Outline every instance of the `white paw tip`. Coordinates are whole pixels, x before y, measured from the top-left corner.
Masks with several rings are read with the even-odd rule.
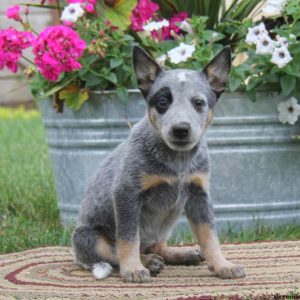
[[[100,262],[93,265],[92,269],[92,273],[96,279],[101,280],[99,279],[103,279],[107,277],[111,274],[113,269],[111,265],[108,263],[104,262]]]

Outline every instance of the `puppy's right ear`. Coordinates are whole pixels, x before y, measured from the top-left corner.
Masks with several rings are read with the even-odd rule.
[[[145,50],[138,46],[134,46],[133,51],[133,67],[137,78],[138,86],[144,97],[146,97],[151,87],[155,80],[158,75],[162,70],[159,66],[154,60]]]

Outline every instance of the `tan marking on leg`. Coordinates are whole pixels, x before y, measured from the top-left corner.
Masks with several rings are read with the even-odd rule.
[[[122,268],[127,267],[134,268],[135,266],[139,266],[141,265],[140,256],[140,242],[138,241],[133,241],[119,240],[118,243],[118,254],[120,266]]]
[[[221,265],[225,263],[226,261],[221,251],[219,241],[213,229],[207,224],[201,224],[197,225],[191,224],[194,232],[197,238],[201,248],[204,256],[207,263],[213,266],[213,267]]]
[[[118,256],[119,258],[120,272],[124,282],[149,282],[151,279],[150,275],[150,271],[143,266],[140,259],[140,240],[132,241],[118,240]]]
[[[209,174],[207,173],[201,172],[199,173],[195,173],[188,175],[187,179],[188,180],[186,181],[194,184],[202,188],[203,190],[207,192],[209,189]]]
[[[222,278],[237,278],[244,277],[245,275],[243,268],[238,265],[235,265],[226,259],[223,254],[221,250],[219,241],[217,236],[214,230],[207,224],[200,224],[196,225],[191,223],[192,228],[197,238],[203,255],[207,263],[212,270]]]
[[[143,174],[142,176],[141,174],[141,181],[143,190],[147,190],[154,187],[158,186],[162,184],[169,184],[169,185],[176,182],[178,180],[174,177],[171,177],[156,175]]]
[[[173,247],[168,247],[166,243],[164,242],[160,242],[155,245],[149,249],[150,252],[162,256],[168,264],[197,264],[201,261],[200,249],[198,245],[193,246]]]
[[[99,237],[97,240],[96,245],[96,252],[103,260],[111,262],[117,264],[118,262],[118,257],[115,251],[114,246],[113,244],[103,237]]]

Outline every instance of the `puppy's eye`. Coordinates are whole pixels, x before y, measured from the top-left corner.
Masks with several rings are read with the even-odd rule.
[[[158,100],[157,105],[158,107],[164,109],[168,107],[169,103],[169,102],[166,98],[162,98]]]
[[[205,107],[206,103],[203,99],[193,99],[193,101],[192,101],[194,106],[197,110],[201,110]]]
[[[163,97],[161,98],[157,101],[155,106],[159,113],[163,113],[164,112],[168,109],[169,105],[169,100],[166,98]]]

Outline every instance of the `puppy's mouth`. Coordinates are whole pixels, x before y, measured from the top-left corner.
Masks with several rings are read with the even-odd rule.
[[[188,141],[171,141],[172,144],[179,147],[185,147],[189,145],[190,144],[192,143]]]
[[[190,141],[170,141],[167,143],[170,148],[175,151],[188,151],[192,149],[195,145],[195,143]]]

